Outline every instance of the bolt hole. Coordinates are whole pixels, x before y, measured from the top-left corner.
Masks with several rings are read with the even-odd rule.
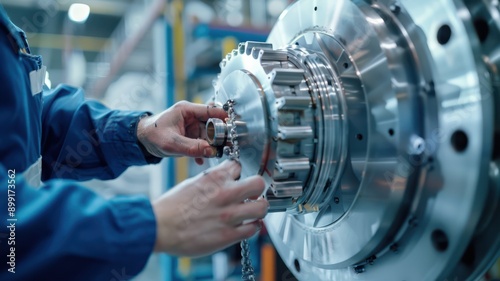
[[[347,69],[349,66],[350,65],[346,62],[344,63],[343,64],[344,69]]]
[[[462,130],[458,130],[454,132],[451,137],[451,143],[456,152],[461,152],[465,151],[468,145],[468,138],[467,134],[463,131]]]
[[[300,42],[295,42],[295,46],[296,44],[298,47],[299,43]]]
[[[439,252],[443,252],[447,250],[449,243],[448,237],[447,236],[445,232],[440,229],[435,229],[431,234],[431,238],[434,248]]]
[[[296,259],[294,261],[294,266],[297,272],[301,272],[299,271],[301,270],[299,261]]]
[[[363,139],[363,135],[361,134],[357,134],[356,137],[357,140],[362,141]]]
[[[481,43],[484,43],[486,40],[489,34],[489,26],[487,22],[483,18],[479,18],[474,20],[474,24],[475,30]]]
[[[388,134],[391,136],[393,136],[395,132],[394,129],[390,128],[388,131]]]
[[[451,37],[452,33],[452,31],[449,25],[445,24],[438,29],[437,36],[437,41],[442,45],[444,45],[448,43]]]
[[[318,6],[314,7],[314,11],[317,11],[317,7]]]

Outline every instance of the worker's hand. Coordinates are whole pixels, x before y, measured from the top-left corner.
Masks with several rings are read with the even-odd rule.
[[[154,251],[165,252],[173,255],[192,256],[207,255],[242,240],[250,237],[261,229],[261,220],[267,213],[269,204],[263,197],[256,201],[242,203],[246,198],[257,199],[264,190],[265,186],[264,180],[258,176],[250,177],[240,181],[234,181],[240,176],[241,168],[237,161],[228,160],[195,177],[182,182],[153,203],[153,208],[157,222],[157,238]],[[254,222],[243,223],[249,220]]]
[[[184,101],[177,103],[162,113],[143,118],[139,121],[137,132],[138,139],[144,146],[150,154],[159,157],[182,156],[195,157],[198,164],[203,164],[203,157],[214,157],[216,154],[216,149],[205,140],[206,134],[205,123],[210,118],[217,118],[222,119],[227,118],[227,113],[222,109],[210,106],[192,103]]]

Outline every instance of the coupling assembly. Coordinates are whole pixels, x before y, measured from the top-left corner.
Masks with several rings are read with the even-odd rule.
[[[229,136],[230,131],[232,126],[220,119],[216,118],[209,118],[206,123],[206,139],[210,145],[217,148],[217,153],[216,157],[218,158],[222,157],[223,153],[223,148],[226,146],[230,146],[231,144]]]

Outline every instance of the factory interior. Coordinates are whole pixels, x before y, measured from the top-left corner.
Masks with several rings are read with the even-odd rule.
[[[242,269],[250,260],[254,277],[243,276],[243,280],[277,281],[354,280],[378,281],[441,280],[500,280],[500,7],[499,0],[296,0],[0,0],[1,4],[14,24],[24,30],[32,53],[41,55],[47,70],[45,85],[50,88],[65,84],[83,88],[86,98],[98,100],[111,109],[148,111],[156,114],[183,100],[220,107],[229,112],[226,120],[212,119],[207,122],[207,138],[220,154],[201,165],[189,157],[164,158],[159,164],[131,167],[114,180],[86,180],[83,185],[107,198],[123,195],[145,195],[153,200],[180,182],[197,175],[228,158],[238,157],[242,167],[241,179],[259,174],[266,182],[265,196],[270,205],[262,230],[247,241],[248,252],[238,243],[211,255],[195,258],[153,253],[138,276],[130,276],[120,269],[111,272],[110,281],[242,280]]]

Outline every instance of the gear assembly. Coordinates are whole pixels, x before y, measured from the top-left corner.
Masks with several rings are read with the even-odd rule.
[[[227,120],[212,119],[207,122],[207,140],[220,150],[220,158],[212,161],[212,166],[227,157],[238,158],[242,165],[242,178],[254,175],[264,176],[268,188],[264,195],[270,203],[270,213],[265,220],[268,232],[278,252],[293,274],[301,280],[475,280],[488,269],[500,254],[500,10],[498,0],[382,1],[302,0],[294,3],[282,14],[265,42],[246,42],[227,55],[220,64],[221,71],[214,83],[215,92],[211,103],[228,111]]]

